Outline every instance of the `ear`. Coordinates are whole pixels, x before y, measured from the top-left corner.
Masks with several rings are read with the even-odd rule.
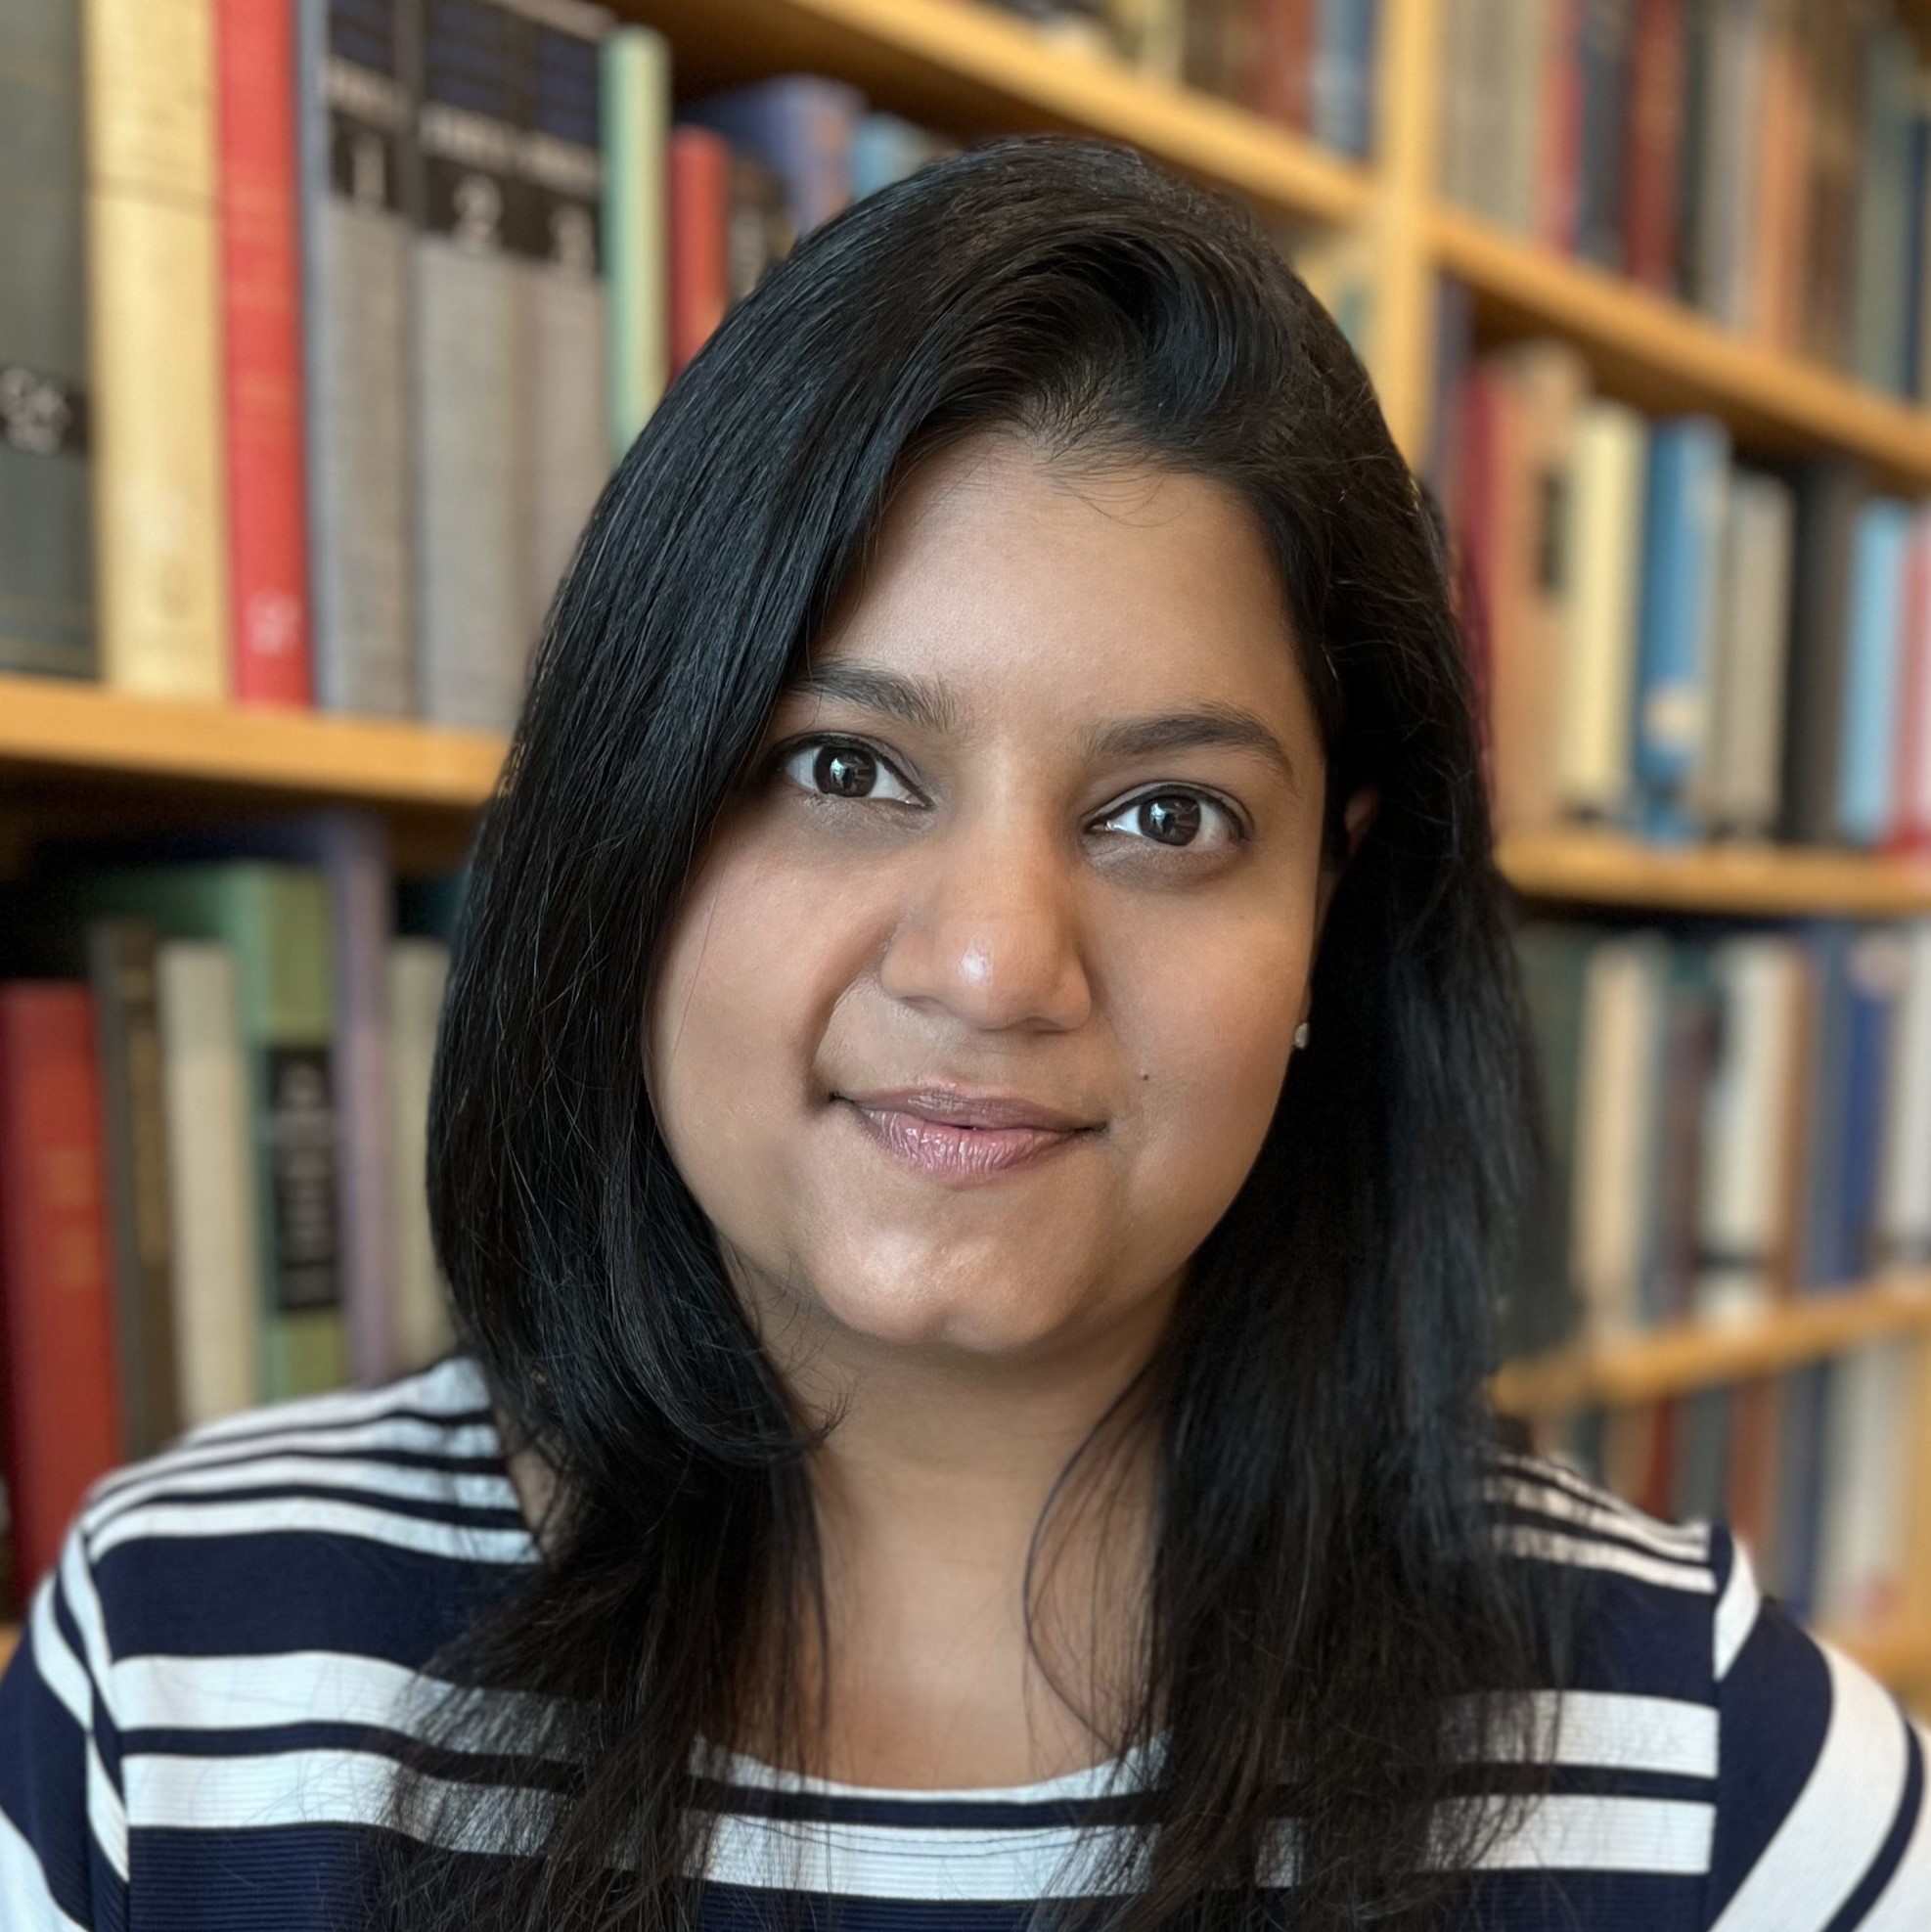
[[[1378,786],[1363,786],[1352,793],[1344,810],[1344,826],[1347,841],[1347,859],[1336,865],[1324,865],[1318,881],[1316,919],[1316,944],[1318,948],[1334,889],[1377,812],[1380,798]]]

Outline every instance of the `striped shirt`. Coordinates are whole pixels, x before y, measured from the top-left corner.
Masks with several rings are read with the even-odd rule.
[[[223,1420],[94,1486],[31,1604],[21,1646],[0,1684],[0,1928],[330,1928],[358,1923],[356,1868],[381,1815],[394,1752],[419,1722],[422,1663],[536,1561],[475,1364],[461,1356],[383,1387],[279,1405]],[[1927,1734],[1873,1679],[1761,1597],[1746,1554],[1721,1525],[1662,1523],[1549,1460],[1502,1458],[1490,1481],[1500,1533],[1518,1558],[1578,1580],[1590,1633],[1557,1728],[1556,1785],[1492,1852],[1475,1881],[1483,1922],[1500,1926],[1745,1932],[1918,1932],[1931,1928],[1931,1804],[1925,1803]],[[851,1932],[1003,1932],[1021,1923],[1030,1902],[1079,1888],[1082,1809],[1115,1778],[1146,1775],[1133,1760],[1013,1788],[895,1792],[779,1773],[740,1757],[714,1791],[720,1823],[704,1900],[707,1927],[745,1923],[756,1894],[786,1887],[834,1898]]]

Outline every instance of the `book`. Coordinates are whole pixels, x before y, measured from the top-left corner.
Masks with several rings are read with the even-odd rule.
[[[1570,702],[1567,612],[1570,588],[1564,507],[1579,416],[1588,387],[1587,364],[1570,345],[1537,340],[1506,352],[1493,363],[1505,399],[1502,404],[1505,458],[1493,506],[1494,599],[1490,611],[1491,689],[1496,773],[1495,822],[1504,831],[1547,827],[1561,815],[1559,738],[1550,726]]]
[[[453,1339],[448,1302],[434,1253],[426,1196],[427,1130],[434,1052],[449,961],[447,945],[433,938],[406,936],[393,939],[386,949],[389,1100],[392,1326],[395,1359],[404,1369],[425,1366],[446,1351]]]
[[[176,1268],[173,1305],[178,1409],[183,1426],[190,1428],[258,1405],[265,1393],[260,1233],[265,1206],[258,1197],[253,1112],[236,955],[219,941],[163,940],[156,953],[156,985],[168,1156],[169,1209]]]
[[[822,74],[784,74],[730,89],[680,106],[679,120],[712,129],[729,143],[758,156],[785,183],[794,229],[801,238],[844,208],[851,199],[851,143],[854,127],[867,104],[857,88]]]
[[[75,0],[12,0],[0,13],[0,259],[12,265],[0,284],[0,670],[83,678],[95,674],[93,554],[81,90],[81,25]]]
[[[306,706],[312,696],[308,620],[301,356],[300,233],[294,91],[295,0],[215,0],[218,98],[220,281],[229,616],[232,693],[239,701]]]
[[[69,1521],[89,1485],[122,1460],[123,1446],[118,1404],[93,1005],[83,984],[17,982],[0,985],[0,1361],[6,1478],[19,1588],[23,1598],[54,1563]]]
[[[1693,1313],[1702,1320],[1725,1322],[1755,1319],[1770,1310],[1784,1277],[1789,1227],[1785,1167],[1794,1112],[1798,1008],[1805,991],[1799,961],[1788,938],[1744,931],[1721,938],[1713,949],[1711,966],[1719,1004],[1714,1056],[1704,1101]]]
[[[1884,1270],[1931,1268],[1931,920],[1909,921],[1897,935],[1904,951],[1894,1022],[1894,1043],[1882,1139],[1884,1151],[1874,1229],[1875,1264]]]
[[[404,41],[403,0],[299,0],[297,56],[301,179],[305,480],[313,684],[317,702],[332,710],[407,716],[416,710],[413,497],[410,463],[412,330],[411,261],[416,175],[412,67]]]
[[[1792,843],[1827,843],[1835,836],[1840,779],[1854,533],[1864,487],[1857,468],[1839,459],[1819,459],[1802,467],[1796,480],[1797,518],[1791,594],[1792,625],[1784,707],[1786,720],[1777,836]]]
[[[213,0],[92,0],[81,10],[84,31],[87,237],[97,619],[101,670],[109,683],[144,695],[221,700],[231,685],[221,428],[216,214]]]
[[[522,487],[528,522],[528,578],[519,629],[525,657],[543,630],[549,608],[609,472],[605,250],[601,214],[606,186],[601,122],[601,46],[611,21],[604,10],[567,0],[521,0],[528,7],[513,55],[519,77],[520,159],[510,227],[527,307],[523,386],[527,429]],[[516,666],[516,697],[521,696],[522,665]]]
[[[1850,844],[1873,849],[1887,841],[1893,803],[1892,760],[1896,742],[1896,707],[1906,565],[1911,516],[1907,506],[1889,497],[1874,497],[1861,506],[1852,534],[1850,608],[1846,622],[1844,675],[1832,831]]]
[[[510,224],[521,150],[516,56],[518,17],[498,0],[421,0],[422,39],[416,129],[421,186],[412,278],[415,318],[411,391],[416,531],[415,591],[419,708],[435,723],[508,732],[520,708],[530,644],[528,339],[530,317]]]
[[[84,939],[96,1020],[96,1045],[113,1281],[113,1321],[118,1362],[118,1400],[126,1457],[149,1457],[177,1436],[182,1426],[175,1340],[168,1164],[156,964],[158,936],[151,922],[109,918],[89,922]]]
[[[1556,755],[1562,804],[1572,814],[1607,822],[1621,816],[1630,801],[1634,778],[1631,742],[1631,695],[1637,659],[1648,427],[1640,415],[1621,404],[1597,398],[1585,403],[1576,423],[1573,463],[1566,497],[1569,526],[1563,541],[1571,571],[1563,653],[1567,667],[1566,698],[1559,711]]]
[[[721,322],[730,302],[729,249],[732,150],[723,137],[706,127],[679,125],[671,130],[668,155],[670,250],[671,254],[670,365],[673,379],[696,355]]]
[[[668,43],[655,28],[623,22],[607,36],[602,52],[601,135],[605,157],[603,221],[606,302],[609,442],[611,463],[620,462],[660,398],[669,378],[669,186],[670,59]]]
[[[1634,764],[1642,827],[1651,837],[1680,840],[1696,831],[1693,803],[1709,732],[1709,675],[1716,606],[1717,568],[1729,477],[1729,435],[1722,423],[1697,415],[1659,423],[1652,428],[1648,467],[1642,595],[1633,738]]]
[[[1726,502],[1711,671],[1710,725],[1706,757],[1694,784],[1692,814],[1713,831],[1729,836],[1768,837],[1776,825],[1782,757],[1783,710],[1790,630],[1790,589],[1795,513],[1790,490],[1780,478],[1740,468],[1732,472]]]
[[[241,860],[110,869],[76,876],[59,887],[85,910],[149,919],[169,937],[218,941],[233,949],[248,1075],[255,1194],[259,1209],[257,1277],[262,1293],[262,1392],[270,1400],[339,1387],[347,1373],[339,1262],[336,1120],[332,1058],[337,1003],[329,889],[322,873],[307,867]]]

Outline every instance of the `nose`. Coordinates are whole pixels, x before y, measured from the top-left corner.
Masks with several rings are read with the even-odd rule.
[[[880,984],[894,998],[942,1009],[975,1027],[1072,1030],[1084,1022],[1092,1003],[1073,868],[1077,860],[1053,829],[1005,810],[985,814],[977,823],[958,822],[919,843],[908,899],[881,964]]]

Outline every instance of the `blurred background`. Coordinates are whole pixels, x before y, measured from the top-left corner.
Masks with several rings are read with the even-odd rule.
[[[1851,0],[0,0],[0,1402],[6,1497],[0,1644],[92,1477],[223,1413],[420,1366],[450,1342],[421,1191],[428,1069],[468,842],[518,704],[530,645],[591,504],[670,381],[774,259],[848,202],[990,133],[1058,127],[1123,139],[1251,202],[1370,364],[1394,434],[1447,515],[1545,1092],[1550,1181],[1507,1276],[1494,1400],[1535,1438],[1660,1514],[1729,1518],[1773,1591],[1921,1706],[1931,1691],[1931,7]]]

